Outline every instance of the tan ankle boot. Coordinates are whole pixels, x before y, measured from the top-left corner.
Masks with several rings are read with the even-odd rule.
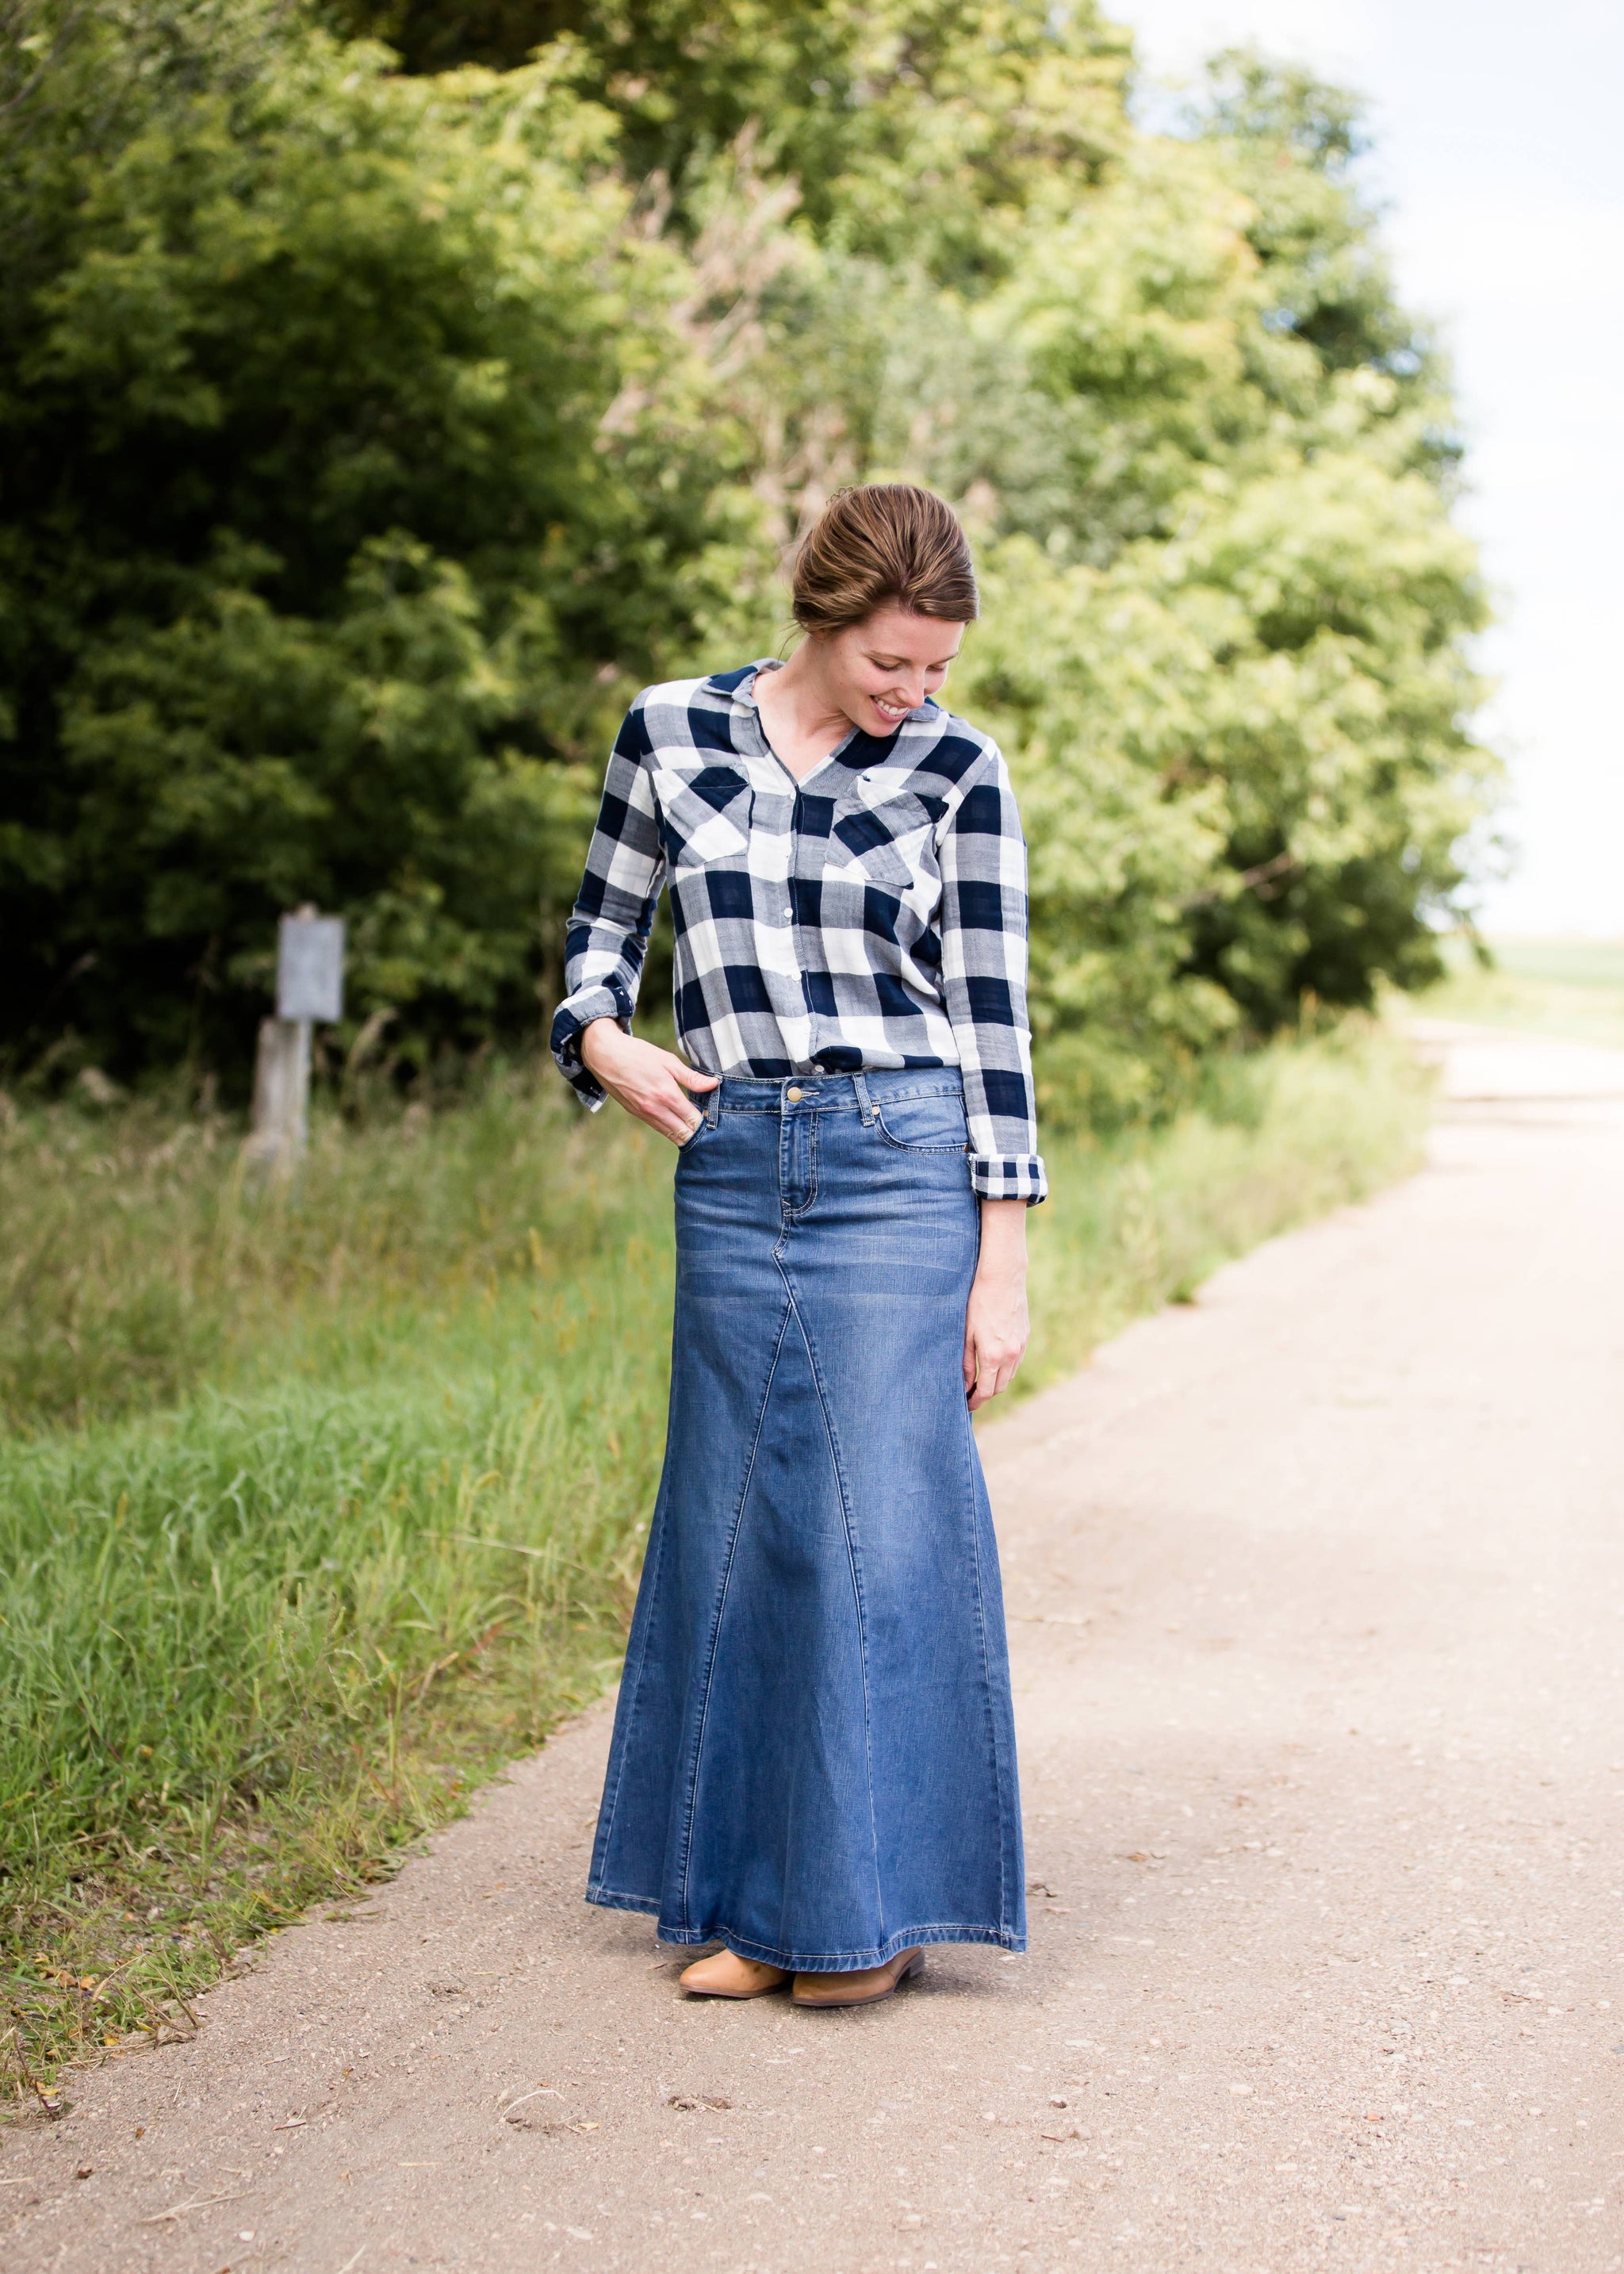
[[[789,1978],[785,1970],[741,1956],[726,1949],[691,1963],[680,1976],[680,1984],[689,1994],[748,2000],[782,1986]]]
[[[882,1967],[835,1973],[799,1973],[794,1978],[793,2002],[798,2006],[831,2007],[861,2005],[876,2002],[891,1994],[902,1981],[921,1970],[923,1950],[916,1948],[901,1953]]]

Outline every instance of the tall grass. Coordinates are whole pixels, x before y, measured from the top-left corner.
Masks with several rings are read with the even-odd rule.
[[[1093,1348],[1135,1317],[1170,1301],[1188,1301],[1214,1270],[1267,1239],[1365,1196],[1418,1165],[1432,1087],[1402,1040],[1380,1028],[1351,1020],[1316,1040],[1214,1062],[1197,1107],[1164,1129],[1112,1145],[1046,1147],[1055,1199],[1030,1218],[1032,1342],[1016,1388],[1027,1393],[1079,1365]]]
[[[15,1117],[0,1156],[11,1296],[0,1376],[13,1434],[0,1448],[0,1867],[5,1876],[14,2090],[41,2089],[62,2059],[135,2030],[185,2026],[185,2000],[253,1931],[384,1869],[390,1849],[455,1810],[470,1785],[602,1686],[616,1662],[661,1454],[671,1268],[667,1149],[615,1116],[588,1123],[546,1084],[508,1072],[443,1114],[322,1128],[297,1186],[281,1196],[244,1182],[228,1130],[133,1108],[100,1118],[65,1109]],[[1408,1057],[1379,1032],[1349,1032],[1215,1071],[1203,1110],[1167,1131],[1107,1147],[1050,1146],[1054,1201],[1034,1217],[1034,1384],[1079,1362],[1097,1338],[1268,1234],[1401,1171],[1414,1157],[1425,1095]]]
[[[238,1384],[295,1371],[357,1379],[467,1299],[524,1278],[544,1290],[575,1284],[583,1269],[635,1236],[665,1239],[655,1141],[615,1115],[583,1116],[556,1080],[538,1083],[533,1071],[505,1069],[444,1111],[379,1103],[357,1122],[322,1116],[297,1185],[279,1187],[244,1166],[240,1127],[214,1114],[185,1118],[147,1103],[98,1112],[68,1106],[29,1113],[10,1106],[0,1126],[0,1416],[13,1430],[86,1421],[171,1402],[202,1381]]]

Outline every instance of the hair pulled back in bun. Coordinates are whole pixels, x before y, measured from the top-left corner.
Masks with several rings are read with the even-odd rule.
[[[952,508],[931,493],[909,484],[886,483],[847,488],[832,497],[799,549],[793,581],[793,609],[797,622],[810,634],[833,634],[864,621],[883,606],[892,606],[947,623],[968,623],[979,614],[979,599],[970,550]]]

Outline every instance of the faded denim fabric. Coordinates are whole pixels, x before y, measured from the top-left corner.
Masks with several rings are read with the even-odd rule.
[[[627,1656],[587,1900],[655,1915],[663,1940],[691,1946],[720,1939],[738,1954],[798,1971],[866,1969],[917,1943],[962,1941],[1026,1947],[1022,1849],[1005,1635],[994,1529],[961,1380],[963,1328],[980,1232],[961,1078],[951,1070],[726,1080],[678,1160],[678,1274],[668,1447]]]

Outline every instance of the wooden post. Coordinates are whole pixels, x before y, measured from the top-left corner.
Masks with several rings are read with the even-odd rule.
[[[246,1159],[267,1169],[278,1180],[289,1177],[306,1148],[313,1021],[342,1018],[344,929],[342,920],[320,918],[312,906],[281,919],[278,941],[277,1015],[262,1020],[259,1032],[251,1133],[244,1149]]]
[[[313,1022],[268,1016],[260,1022],[256,1061],[251,1133],[244,1149],[246,1159],[268,1170],[279,1181],[289,1178],[305,1149],[308,1139],[308,1101]]]

